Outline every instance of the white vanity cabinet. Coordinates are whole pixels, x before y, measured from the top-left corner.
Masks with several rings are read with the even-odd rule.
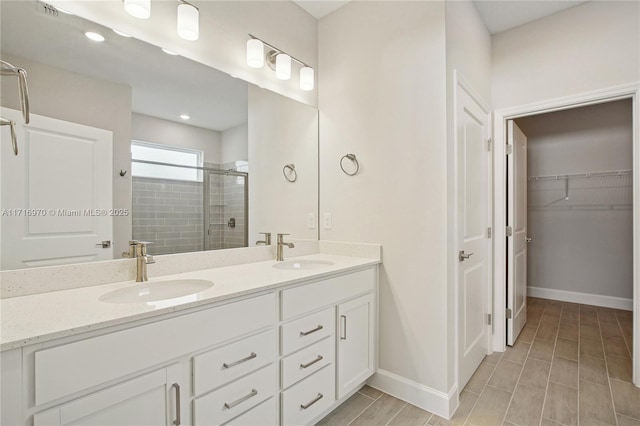
[[[71,401],[34,415],[34,426],[90,425],[182,425],[181,395],[183,391],[187,389],[180,374],[180,368],[177,364],[126,381],[105,389]]]
[[[369,265],[353,271],[336,272],[326,277],[305,280],[249,295],[129,323],[121,322],[110,327],[2,352],[1,405],[1,426],[122,425],[208,426],[213,425],[302,425],[316,422],[350,395],[374,373],[375,359],[377,265]]]
[[[375,317],[376,309],[377,268],[373,267],[281,291],[281,352],[283,356],[281,363],[281,425],[292,425],[310,424],[319,419],[365,382],[375,372],[376,349],[375,345],[376,327]]]
[[[339,361],[338,378],[338,399],[343,397],[374,373],[375,369],[374,345],[375,339],[374,331],[375,313],[374,294],[368,294],[355,299],[338,305],[338,357]]]
[[[219,391],[207,392],[237,378],[246,372],[272,364],[269,377],[260,379],[262,395],[274,396],[276,391],[275,380],[277,301],[275,292],[258,296],[148,323],[62,344],[51,342],[43,346],[23,348],[23,367],[28,378],[25,390],[27,403],[26,409],[27,419],[32,412],[34,426],[75,424],[82,425],[100,424],[119,425],[172,425],[192,423],[192,398],[202,392],[204,398]],[[233,366],[241,370],[224,369],[222,365],[247,350],[257,355],[248,362]],[[199,423],[204,424],[217,424],[243,413],[239,411]],[[196,398],[193,407],[198,406]]]

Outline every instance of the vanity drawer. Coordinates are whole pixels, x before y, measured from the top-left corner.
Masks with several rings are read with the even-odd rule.
[[[376,277],[375,267],[332,278],[322,281],[281,291],[281,319],[284,320],[324,307],[375,289]]]
[[[318,372],[292,387],[281,394],[282,412],[282,425],[302,425],[307,424],[332,405],[335,400],[335,383],[334,364],[330,364]]]
[[[226,386],[194,400],[194,425],[214,425],[221,424],[239,415],[263,401],[276,394],[277,377],[275,363]]]
[[[245,374],[255,370],[274,361],[277,355],[277,334],[275,328],[267,331],[222,347],[193,357],[194,394],[198,395],[223,385]]]
[[[283,359],[281,362],[282,388],[284,389],[315,372],[327,365],[334,362],[335,354],[335,346],[333,337],[328,337],[323,340],[312,345]]]
[[[224,426],[255,426],[276,425],[278,424],[277,417],[278,412],[277,399],[273,397],[264,402],[225,424]]]
[[[325,310],[296,320],[281,326],[281,335],[282,341],[281,354],[286,355],[333,334],[335,329],[335,309],[332,307]]]
[[[264,295],[196,312],[95,337],[35,352],[35,404],[39,405],[166,362],[184,355],[275,324],[277,313],[277,300],[274,293]]]

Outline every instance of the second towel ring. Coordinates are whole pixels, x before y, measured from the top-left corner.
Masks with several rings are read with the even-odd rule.
[[[340,162],[340,166],[342,170],[345,174],[349,176],[353,176],[357,174],[359,170],[359,163],[355,155],[356,154],[346,154],[341,158]],[[343,165],[343,162],[346,157],[348,159],[355,163],[356,168],[355,171],[351,172],[351,173],[346,171]]]
[[[297,173],[295,169],[295,165],[292,163],[290,164],[286,164],[283,168],[283,174],[286,180],[290,182],[295,182],[297,179]],[[289,173],[287,173],[287,170],[289,170]]]

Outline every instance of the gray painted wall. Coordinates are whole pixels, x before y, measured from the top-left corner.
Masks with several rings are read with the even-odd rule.
[[[626,298],[632,298],[632,206],[631,176],[605,178],[573,179],[569,181],[569,201],[563,200],[548,207],[544,206],[564,196],[564,181],[529,182],[528,195],[528,234],[534,239],[528,248],[528,286]],[[632,113],[630,99],[518,119],[517,123],[528,137],[528,175],[533,176],[582,173],[632,168]]]

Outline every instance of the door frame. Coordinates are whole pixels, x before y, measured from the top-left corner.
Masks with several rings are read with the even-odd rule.
[[[458,199],[457,195],[461,185],[458,179],[458,163],[459,155],[457,147],[458,135],[458,91],[463,90],[487,113],[490,138],[493,130],[494,117],[490,106],[474,89],[458,70],[453,70],[453,143],[451,148],[453,154],[451,170],[453,174],[451,178],[453,182],[452,213],[452,232],[453,250],[449,256],[449,266],[452,270],[454,285],[454,345],[455,358],[454,371],[455,400],[454,409],[457,408],[458,402],[457,397],[462,391],[459,381],[459,374],[461,355],[459,340],[460,333],[459,312],[462,308],[459,303],[459,288],[458,255],[460,248],[458,244],[459,231],[458,226]],[[488,270],[486,298],[488,313],[493,316],[492,300],[494,254],[492,243],[494,236],[487,238],[487,260]],[[488,209],[489,226],[493,229],[494,187],[494,158],[488,150]],[[488,325],[488,350],[492,352],[493,325]],[[495,145],[491,142],[491,152]]]
[[[507,250],[506,237],[506,140],[506,132],[507,120],[540,114],[624,99],[632,99],[633,141],[632,145],[633,157],[633,307],[634,314],[633,335],[633,383],[640,387],[640,216],[640,82],[622,85],[589,92],[506,108],[494,110],[494,156],[493,160],[494,186],[493,218],[494,222],[494,271],[505,271]],[[506,348],[506,319],[504,314],[506,306],[506,273],[494,273],[493,291],[494,333],[492,338],[493,350],[503,352]]]

